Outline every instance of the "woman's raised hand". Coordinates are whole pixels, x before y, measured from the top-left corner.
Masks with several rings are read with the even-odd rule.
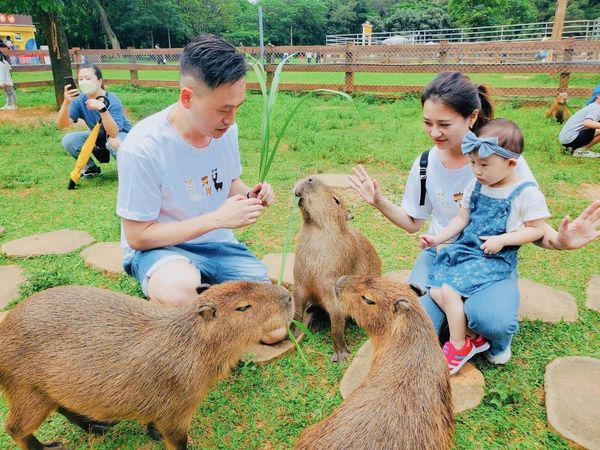
[[[379,183],[376,179],[371,178],[363,166],[360,165],[352,168],[353,174],[348,176],[352,188],[363,197],[364,200],[371,205],[375,205],[381,201],[383,197]]]

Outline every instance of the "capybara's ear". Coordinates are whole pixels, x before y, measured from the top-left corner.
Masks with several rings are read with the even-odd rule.
[[[347,209],[347,213],[346,217],[347,221],[353,220],[354,218],[354,217],[350,209]]]
[[[209,288],[211,287],[211,285],[206,283],[201,283],[196,289],[197,294],[201,294]]]
[[[201,305],[199,309],[199,313],[205,320],[210,321],[214,319],[216,315],[216,309],[217,309],[215,304],[211,302],[206,302]]]
[[[405,311],[409,309],[410,307],[410,302],[406,299],[401,297],[394,300],[394,313],[398,313],[401,311]]]
[[[414,284],[409,284],[409,286],[419,297],[424,295],[426,292],[422,289],[417,286],[413,285]]]

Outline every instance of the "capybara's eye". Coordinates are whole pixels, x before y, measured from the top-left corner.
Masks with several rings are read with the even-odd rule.
[[[335,201],[339,206],[340,202],[336,197],[333,197]]]
[[[243,311],[241,312],[248,310],[253,305],[244,305],[246,306],[241,306],[236,308],[237,311]]]
[[[374,305],[376,303],[365,296],[363,294],[362,298],[366,303],[370,305]]]

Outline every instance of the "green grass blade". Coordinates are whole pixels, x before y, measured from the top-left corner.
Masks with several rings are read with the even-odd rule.
[[[295,347],[298,353],[301,357],[304,363],[308,366],[308,362],[304,354],[290,328],[288,327],[287,329],[288,337]]]
[[[314,338],[314,334],[301,322],[296,320],[293,320],[292,322],[298,329],[304,333],[307,337]]]
[[[277,285],[281,285],[284,271],[285,270],[286,256],[288,252],[289,246],[290,240],[291,242],[292,227],[296,213],[295,209],[298,205],[299,199],[297,197],[291,209],[288,219],[288,223],[283,246],[282,253],[282,259],[280,265],[278,277],[277,281]]]

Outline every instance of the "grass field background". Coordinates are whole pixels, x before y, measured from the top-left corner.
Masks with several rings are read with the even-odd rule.
[[[457,449],[567,449],[567,443],[547,428],[544,400],[543,378],[546,365],[557,356],[579,355],[600,358],[600,315],[585,308],[585,290],[591,275],[600,274],[600,240],[579,251],[566,252],[546,251],[529,244],[520,251],[520,276],[569,292],[578,300],[579,320],[575,323],[548,324],[524,321],[513,343],[513,359],[504,367],[495,367],[479,357],[473,361],[486,377],[485,397],[479,407],[458,415],[455,438]],[[349,172],[354,164],[362,163],[380,181],[386,194],[397,202],[401,200],[405,179],[412,162],[431,143],[422,131],[421,108],[416,96],[406,96],[400,101],[383,101],[367,95],[355,99],[355,107],[340,99],[316,97],[306,101],[289,130],[269,176],[278,196],[276,203],[263,214],[256,225],[235,232],[258,256],[281,251],[288,217],[293,205],[292,186],[300,177],[321,172]],[[54,125],[53,93],[50,89],[18,90],[19,111],[0,115],[0,225],[6,228],[0,243],[37,233],[68,228],[87,231],[98,241],[118,241],[120,226],[115,211],[117,176],[115,161],[102,166],[102,177],[82,180],[77,191],[67,191],[67,182],[75,161],[59,145],[63,133]],[[302,344],[310,365],[305,366],[296,353],[263,367],[241,362],[231,375],[214,387],[198,409],[189,437],[195,448],[226,449],[290,449],[301,429],[326,417],[342,402],[337,386],[347,365],[333,365],[329,359],[333,346],[326,329]],[[565,214],[575,216],[584,209],[600,185],[600,160],[576,159],[564,154],[556,140],[561,126],[544,118],[544,108],[522,107],[516,102],[499,104],[497,116],[513,119],[522,127],[526,143],[525,156],[546,195],[554,227]],[[66,255],[23,259],[0,256],[0,265],[17,264],[25,269],[29,278],[17,301],[35,292],[55,285],[74,284],[93,285],[140,296],[139,286],[128,276],[112,278],[86,267],[77,251]],[[368,236],[382,257],[384,270],[410,269],[419,251],[417,239],[388,223],[379,212],[360,201],[355,194],[345,191],[343,195],[355,215],[354,225]],[[56,414],[37,431],[42,441],[60,440],[70,449],[159,449],[163,445],[152,442],[136,422],[122,422],[102,438],[85,434]],[[250,94],[238,117],[244,181],[249,185],[257,181],[262,99]],[[176,90],[116,86],[110,89],[119,95],[134,122],[176,101]],[[345,333],[352,353],[367,339],[363,331],[351,325]],[[299,97],[283,94],[277,107],[280,113],[294,106]],[[16,448],[6,433],[0,430],[0,449]],[[433,75],[414,76],[414,84],[425,84]],[[0,399],[0,426],[8,410]],[[293,247],[300,227],[300,217],[295,218]],[[593,86],[596,80],[586,79],[586,85]],[[175,79],[176,72],[164,72]],[[500,79],[490,78],[500,87]]]

